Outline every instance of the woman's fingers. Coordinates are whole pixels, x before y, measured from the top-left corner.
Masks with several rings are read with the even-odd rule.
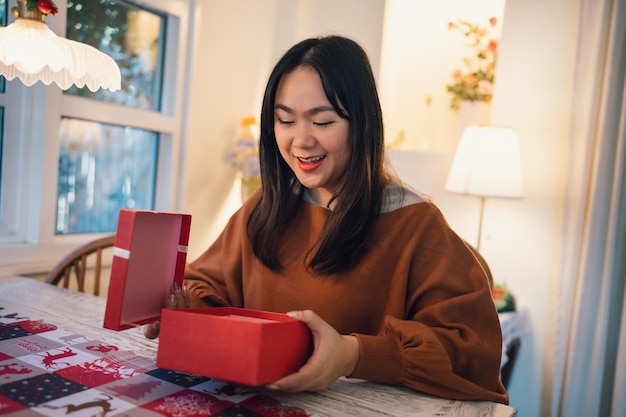
[[[174,309],[183,308],[190,308],[190,299],[187,287],[183,284],[182,289],[178,283],[174,282],[171,293],[167,299],[165,307]],[[154,339],[159,336],[160,322],[157,321],[144,326],[144,336],[149,339]]]
[[[182,289],[178,283],[174,282],[170,296],[167,304],[167,308],[190,308],[190,298],[187,289],[186,285],[183,284]]]
[[[144,336],[149,339],[155,339],[159,334],[160,327],[160,323],[161,322],[157,321],[150,324],[144,326]]]
[[[268,388],[293,392],[306,391],[316,391],[324,389],[338,378],[351,374],[358,361],[359,353],[359,343],[355,336],[339,335],[336,330],[313,312],[309,310],[288,312],[289,317],[305,322],[311,331],[313,338],[314,350],[312,355],[307,362],[296,372],[268,385]]]

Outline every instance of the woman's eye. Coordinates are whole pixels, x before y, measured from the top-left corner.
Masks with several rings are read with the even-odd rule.
[[[328,121],[326,122],[314,122],[313,124],[317,126],[328,126],[334,123],[334,121]]]
[[[293,121],[289,120],[281,119],[282,118],[277,118],[277,120],[279,124],[288,125],[293,124]]]

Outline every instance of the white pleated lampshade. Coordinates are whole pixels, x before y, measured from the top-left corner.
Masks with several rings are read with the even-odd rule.
[[[457,149],[445,187],[447,191],[483,197],[500,197],[519,198],[523,195],[522,184],[521,165],[516,134],[513,130],[504,128],[489,126],[471,126],[465,129]]]
[[[25,85],[30,86],[41,80],[46,86],[54,82],[63,90],[70,88],[74,84],[80,88],[85,86],[95,93],[100,87],[114,91],[121,89],[121,74],[119,68],[113,59],[97,49],[85,44],[57,36],[44,22],[25,18],[18,18],[15,22],[5,27],[0,27],[0,74],[5,76],[9,80],[16,78],[20,79]]]

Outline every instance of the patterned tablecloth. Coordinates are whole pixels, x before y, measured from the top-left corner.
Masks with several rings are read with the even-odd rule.
[[[277,401],[251,389],[200,376],[184,374],[157,368],[153,359],[122,350],[118,346],[99,340],[90,339],[34,318],[24,317],[18,312],[0,307],[0,414],[19,416],[164,416],[188,417],[197,416],[309,416],[305,411],[295,407],[283,406]]]

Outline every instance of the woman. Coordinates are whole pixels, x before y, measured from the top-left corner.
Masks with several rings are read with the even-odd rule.
[[[215,243],[186,269],[185,291],[177,291],[179,306],[231,306],[287,313],[308,325],[314,337],[314,354],[299,371],[270,384],[270,388],[288,391],[322,390],[342,375],[391,384],[399,384],[441,397],[508,403],[508,396],[498,377],[502,343],[499,323],[485,273],[463,241],[452,231],[435,205],[405,187],[385,171],[382,116],[373,74],[366,54],[358,44],[341,36],[303,40],[284,54],[270,75],[262,105],[260,148],[262,188],[235,213]],[[156,337],[156,328],[146,327],[146,336]]]

